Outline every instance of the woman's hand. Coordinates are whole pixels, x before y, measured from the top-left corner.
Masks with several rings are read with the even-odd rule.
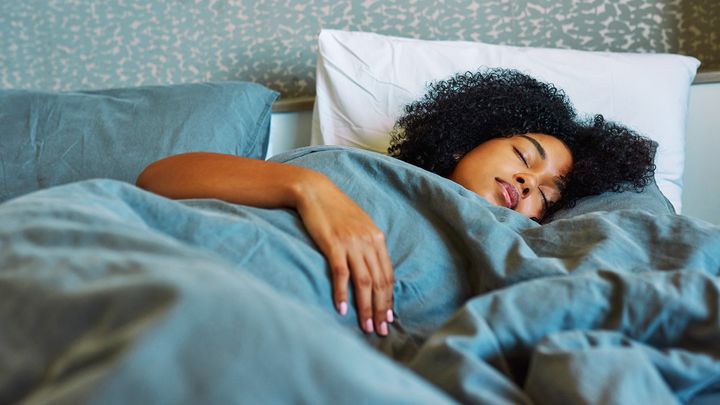
[[[306,182],[298,192],[297,210],[303,221],[308,232],[328,260],[332,274],[334,300],[336,308],[343,316],[347,313],[348,281],[352,280],[355,290],[355,298],[360,327],[366,332],[384,336],[388,334],[388,323],[393,322],[393,291],[394,279],[392,265],[388,255],[383,234],[375,225],[369,216],[327,178],[323,175],[313,176],[312,181]]]
[[[195,152],[171,156],[153,163],[143,170],[137,180],[137,185],[149,191],[171,198],[215,198],[234,203],[264,208],[293,208],[298,211],[307,230],[329,262],[332,273],[333,293],[336,308],[343,316],[347,311],[348,282],[351,278],[355,288],[356,304],[361,328],[369,333],[374,331],[383,336],[388,334],[388,322],[392,322],[393,271],[387,252],[383,235],[364,211],[351,200],[325,176],[318,172],[297,166],[215,153]]]

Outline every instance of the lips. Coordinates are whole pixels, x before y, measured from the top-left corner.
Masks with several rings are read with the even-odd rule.
[[[495,181],[499,184],[506,207],[511,209],[515,209],[518,203],[519,199],[519,194],[515,187],[504,181],[496,177]]]

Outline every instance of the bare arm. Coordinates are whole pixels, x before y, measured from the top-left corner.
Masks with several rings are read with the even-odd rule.
[[[264,208],[292,208],[297,210],[308,232],[328,260],[332,272],[334,298],[336,309],[344,315],[347,307],[347,287],[349,280],[353,280],[360,327],[367,332],[375,331],[384,337],[388,332],[387,322],[392,322],[392,302],[393,272],[382,232],[376,227],[368,215],[321,173],[301,167],[222,154],[197,152],[172,156],[150,164],[139,176],[136,183],[141,188],[172,199],[193,198],[215,198],[234,203]]]
[[[176,155],[151,163],[139,176],[136,182],[137,186],[172,199],[195,198],[215,198],[234,203],[266,208],[297,208],[298,200],[309,190],[310,184],[323,182],[324,175],[300,167],[223,154],[198,152]]]

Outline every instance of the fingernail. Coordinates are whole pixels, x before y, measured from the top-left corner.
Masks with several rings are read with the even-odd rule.
[[[374,331],[373,324],[371,319],[367,319],[365,322],[365,328],[366,332],[371,333]]]
[[[387,321],[391,323],[394,322],[394,316],[392,308],[387,311]]]
[[[343,301],[339,303],[337,309],[339,313],[343,316],[345,316],[347,313],[347,303],[344,301]]]
[[[386,322],[382,322],[380,325],[379,330],[380,328],[380,335],[384,336],[388,334],[388,329],[387,324]]]

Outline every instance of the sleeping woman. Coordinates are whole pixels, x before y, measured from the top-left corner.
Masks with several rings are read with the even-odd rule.
[[[562,90],[514,70],[490,69],[474,73],[468,72],[431,84],[428,93],[408,106],[396,123],[388,152],[391,156],[450,179],[493,204],[507,208],[539,222],[556,210],[573,205],[580,198],[608,191],[641,190],[653,180],[656,144],[621,125],[604,120],[600,114],[589,119],[580,118]],[[137,179],[137,186],[173,199],[214,198],[234,203],[264,208],[290,208],[297,211],[308,233],[328,261],[332,276],[334,308],[343,316],[348,312],[348,284],[352,281],[359,326],[365,332],[386,336],[393,321],[393,268],[382,232],[362,209],[321,172],[293,165],[214,153],[188,153],[169,157],[150,164]]]

